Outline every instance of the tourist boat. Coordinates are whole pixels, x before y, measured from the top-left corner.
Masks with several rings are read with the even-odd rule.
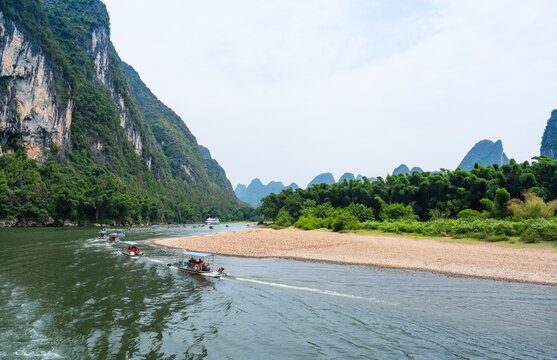
[[[190,273],[210,277],[221,277],[225,275],[224,268],[221,267],[216,270],[212,270],[215,268],[214,263],[214,259],[215,255],[213,254],[194,252],[184,251],[182,255],[182,261],[175,263],[170,264],[166,265],[171,268]],[[208,268],[203,268],[201,264],[194,262],[196,258],[202,261],[200,262],[208,265]],[[186,260],[186,256],[190,258],[189,260]]]
[[[120,242],[120,238],[125,236],[126,235],[119,231],[120,232],[111,233],[108,238],[107,243],[113,245],[117,244]]]
[[[205,224],[210,225],[215,225],[220,223],[219,219],[217,218],[207,218]]]
[[[122,254],[132,259],[138,259],[142,258],[144,254],[141,250],[136,247],[137,251],[131,251],[124,248],[122,248],[118,251]],[[129,247],[138,245],[138,243],[133,241],[123,241],[122,243],[131,246]]]
[[[98,233],[98,239],[106,239],[106,231],[104,230],[100,231]]]

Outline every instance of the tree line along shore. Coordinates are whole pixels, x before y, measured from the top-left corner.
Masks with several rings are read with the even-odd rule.
[[[544,242],[557,243],[557,218],[555,214],[557,207],[557,161],[541,155],[532,162],[517,163],[513,159],[507,165],[475,166],[470,172],[459,169],[454,171],[426,172],[388,176],[384,179],[380,177],[375,181],[347,181],[330,185],[320,184],[304,189],[287,189],[278,194],[271,194],[263,198],[259,210],[265,218],[274,221],[274,228],[296,227],[305,230],[324,228],[339,231],[366,229],[397,233],[412,233],[430,236],[448,236],[493,241],[513,241],[529,243]]]

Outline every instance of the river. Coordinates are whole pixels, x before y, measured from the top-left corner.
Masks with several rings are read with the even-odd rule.
[[[166,264],[180,259],[180,251],[148,245],[150,239],[204,234],[212,232],[245,229],[245,224],[233,224],[227,227],[221,224],[214,229],[174,228],[161,227],[155,231],[142,228],[126,232],[126,239],[139,242],[146,255],[142,260],[131,260],[117,253],[116,248],[96,239],[96,230],[92,228],[46,228],[0,229],[0,359],[7,359],[412,359],[557,359],[557,287],[454,277],[424,272],[277,259],[257,259],[217,256],[216,261],[230,276],[220,279],[205,278],[169,269]]]

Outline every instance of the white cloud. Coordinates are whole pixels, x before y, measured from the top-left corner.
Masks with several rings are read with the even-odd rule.
[[[508,155],[522,161],[538,154],[541,135],[550,112],[557,104],[552,88],[557,74],[557,35],[552,23],[557,11],[557,3],[550,1],[437,1],[430,2],[356,1],[165,1],[155,7],[150,0],[106,0],[111,15],[113,40],[122,58],[136,68],[149,87],[168,105],[180,114],[201,143],[209,147],[234,183],[247,183],[252,179],[294,181],[303,186],[320,172],[332,171],[337,178],[346,171],[368,175],[384,175],[400,163],[431,169],[454,168],[474,143],[484,138],[502,139]]]

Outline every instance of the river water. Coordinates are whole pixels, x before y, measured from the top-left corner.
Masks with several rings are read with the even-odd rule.
[[[216,261],[230,276],[220,279],[209,279],[172,270],[165,265],[180,259],[180,251],[148,245],[149,239],[204,234],[211,232],[245,229],[245,224],[233,224],[228,228],[219,224],[214,230],[185,228],[125,231],[127,240],[138,241],[147,256],[142,260],[131,260],[117,253],[116,249],[95,238],[95,228],[0,229],[0,359],[11,359],[357,359],[557,359],[557,287],[452,277],[423,272],[276,259],[255,259],[217,256]]]

